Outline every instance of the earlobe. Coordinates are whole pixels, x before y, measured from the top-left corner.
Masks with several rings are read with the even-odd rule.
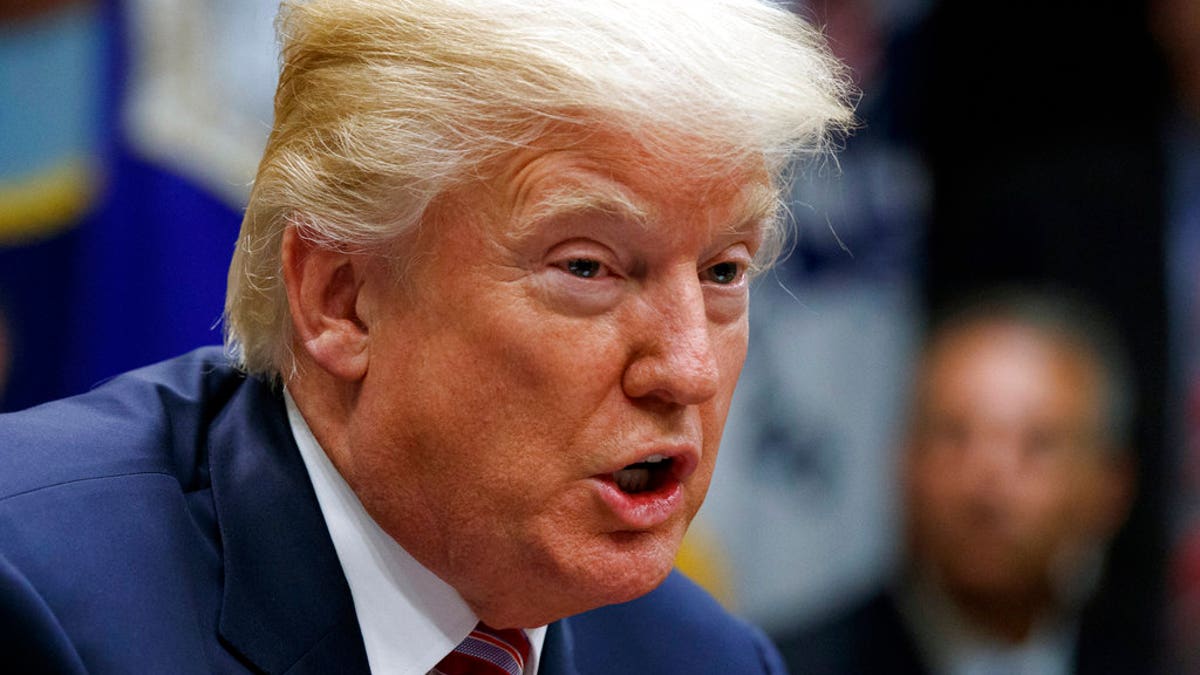
[[[334,377],[355,382],[366,375],[368,361],[368,327],[358,312],[358,297],[362,288],[362,271],[356,255],[324,247],[302,236],[294,225],[284,232],[282,247],[282,264],[294,332],[294,348]]]

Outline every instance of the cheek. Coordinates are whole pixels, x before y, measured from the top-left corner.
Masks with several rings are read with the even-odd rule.
[[[962,512],[961,508],[957,504],[966,493],[961,487],[961,480],[955,463],[951,461],[946,453],[931,451],[930,453],[914,461],[909,475],[910,484],[908,490],[909,499],[915,512],[936,514]]]
[[[715,336],[714,349],[722,379],[718,393],[714,398],[700,406],[700,413],[703,442],[701,466],[693,480],[694,493],[703,498],[715,467],[721,438],[733,396],[747,352],[748,333],[745,321],[740,321],[718,331]]]
[[[717,364],[720,380],[717,394],[713,400],[702,405],[712,404],[719,413],[722,423],[727,412],[747,354],[749,330],[747,320],[743,318],[728,324],[718,324],[712,327],[709,332],[710,348]]]
[[[721,352],[734,368],[734,378],[739,372],[747,353],[749,334],[749,322],[748,315],[743,312],[740,318],[722,327],[720,335],[720,344]]]
[[[748,320],[744,315],[741,319],[726,325],[719,325],[712,334],[713,346],[722,380],[718,400],[722,421],[727,410],[747,355],[749,333]]]
[[[571,321],[513,312],[490,323],[491,330],[471,330],[443,336],[440,346],[423,360],[415,377],[435,384],[424,388],[426,398],[421,404],[421,424],[430,428],[430,441],[446,446],[448,452],[469,454],[474,471],[484,472],[557,474],[584,429],[609,398],[620,394],[620,374],[625,356],[611,328],[596,321]]]
[[[1082,534],[1091,528],[1088,505],[1093,497],[1088,487],[1068,476],[1054,478],[1053,484],[1046,485],[1038,502],[1031,510],[1035,512],[1030,516],[1039,520],[1044,531],[1050,536],[1061,539],[1068,539]]]
[[[1031,468],[1015,479],[1014,491],[1023,510],[1031,514],[1040,514],[1047,520],[1068,515],[1074,503],[1078,502],[1080,491],[1082,487],[1072,466],[1064,462],[1046,461]]]

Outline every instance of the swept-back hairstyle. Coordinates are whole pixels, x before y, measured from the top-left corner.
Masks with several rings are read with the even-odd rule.
[[[759,157],[777,184],[790,158],[827,151],[830,138],[850,124],[847,77],[815,31],[793,13],[759,0],[296,0],[283,3],[277,22],[283,64],[275,100],[275,121],[254,185],[229,273],[225,326],[228,351],[247,371],[277,375],[290,362],[291,322],[281,268],[281,236],[288,226],[320,244],[352,251],[389,243],[416,226],[435,197],[474,178],[492,160],[535,141],[552,128],[603,124],[627,131],[664,157],[685,142],[688,154],[716,165]]]

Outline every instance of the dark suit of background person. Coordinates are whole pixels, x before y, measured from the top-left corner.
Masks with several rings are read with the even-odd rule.
[[[0,643],[4,669],[27,672],[97,672],[225,672],[368,673],[351,597],[290,429],[279,391],[228,366],[219,350],[205,349],[119,377],[88,394],[0,417],[0,448],[4,448],[5,471],[0,471]],[[761,632],[720,612],[710,597],[676,572],[662,587],[637,601],[595,610],[553,623],[547,636],[539,672],[545,675],[636,673],[723,673],[783,672]],[[137,635],[111,631],[112,625],[142,625]],[[664,624],[678,637],[662,640]]]
[[[893,590],[878,592],[864,602],[780,647],[793,675],[931,675],[923,660],[911,628],[902,617]],[[1075,644],[1073,654],[1076,671],[1079,675],[1096,674],[1122,675],[1146,672],[1147,665],[1135,644],[1131,645],[1125,637],[1128,626],[1113,620],[1110,610],[1093,605],[1086,609],[1081,621],[1080,638]]]

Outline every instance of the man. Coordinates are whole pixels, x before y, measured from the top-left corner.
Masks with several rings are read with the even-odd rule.
[[[795,153],[823,149],[829,132],[848,123],[842,74],[801,19],[752,0],[635,2],[317,0],[284,5],[279,22],[283,54],[274,125],[247,210],[229,277],[226,326],[236,368],[208,349],[117,378],[88,394],[0,419],[0,634],[19,666],[65,672],[443,672],[576,673],[762,672],[779,670],[778,656],[762,637],[670,571],[680,539],[704,496],[746,342],[747,274],[772,255],[780,172]]]
[[[1140,645],[1131,642],[1120,626],[1121,617],[1107,614],[1094,597],[1104,550],[1127,515],[1133,478],[1125,445],[1131,413],[1123,360],[1109,327],[1087,308],[1062,297],[1008,291],[984,298],[949,317],[934,330],[918,369],[910,433],[904,460],[909,566],[896,589],[876,596],[839,619],[780,642],[793,673],[1019,673],[1034,674],[1149,672]]]

